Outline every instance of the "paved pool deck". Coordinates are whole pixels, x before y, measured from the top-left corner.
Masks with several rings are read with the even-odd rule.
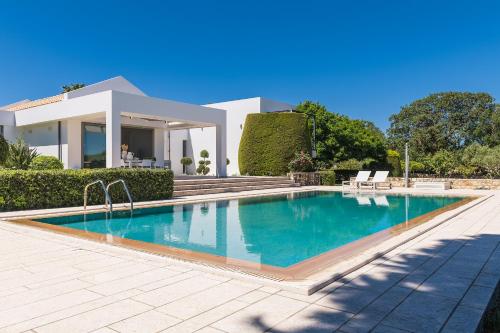
[[[172,259],[0,221],[0,332],[201,332],[205,333],[228,332],[429,332],[474,332],[500,278],[500,191],[452,191],[442,192],[448,194],[489,194],[489,198],[387,253],[310,296],[223,274]],[[216,195],[204,198],[222,198]]]

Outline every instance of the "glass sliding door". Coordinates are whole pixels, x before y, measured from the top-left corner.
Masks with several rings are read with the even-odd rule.
[[[143,159],[152,159],[154,156],[154,140],[153,129],[149,128],[127,127],[121,127],[121,144],[128,144],[128,151],[133,153],[136,158]]]
[[[106,168],[106,125],[102,124],[98,124],[82,123],[82,142],[83,168]]]

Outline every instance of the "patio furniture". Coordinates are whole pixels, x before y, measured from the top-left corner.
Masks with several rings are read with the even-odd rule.
[[[419,189],[432,189],[447,190],[451,188],[451,183],[448,181],[418,181],[414,183],[414,188]]]
[[[145,168],[152,168],[153,164],[153,161],[150,159],[143,159],[139,164],[140,167]]]
[[[343,181],[342,183],[342,187],[343,191],[346,186],[350,189],[357,189],[359,188],[361,183],[366,182],[367,182],[370,175],[371,171],[359,171],[357,175],[354,179],[350,179],[349,181]]]
[[[389,171],[376,171],[376,172],[372,179],[369,180],[360,185],[362,187],[364,186],[373,190],[376,190],[378,186],[382,185],[383,184],[387,186],[390,190],[392,188],[392,184],[386,180],[389,174]]]

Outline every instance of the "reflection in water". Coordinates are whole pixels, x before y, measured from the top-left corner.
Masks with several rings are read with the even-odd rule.
[[[96,232],[116,237],[126,238],[202,252],[235,259],[282,267],[286,267],[398,224],[406,222],[416,217],[460,200],[460,198],[440,197],[424,197],[364,194],[348,195],[330,192],[304,192],[285,195],[258,197],[141,209],[136,209],[132,217],[129,211],[114,212],[112,218],[106,218],[105,213],[89,214],[85,216],[70,216],[46,219],[42,222],[64,225],[68,227]]]

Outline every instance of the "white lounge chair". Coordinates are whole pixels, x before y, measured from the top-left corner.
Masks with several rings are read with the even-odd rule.
[[[369,180],[363,183],[362,185],[372,189],[376,191],[377,187],[383,184],[388,186],[389,190],[390,189],[392,188],[392,184],[386,180],[389,174],[389,171],[376,171],[376,172],[372,179]]]
[[[359,171],[357,175],[354,180],[344,181],[342,183],[342,187],[343,191],[345,186],[346,186],[350,189],[357,189],[359,188],[361,183],[367,182],[370,175],[371,171]]]

